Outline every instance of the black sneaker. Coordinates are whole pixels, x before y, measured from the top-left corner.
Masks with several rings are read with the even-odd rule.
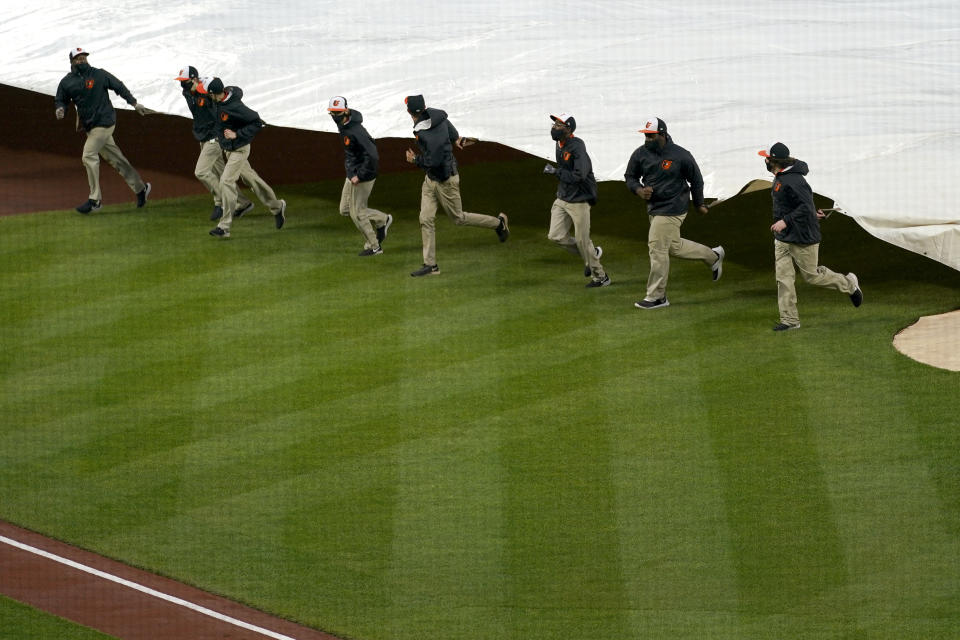
[[[221,206],[214,206],[212,212],[210,216],[211,221],[219,220],[223,214],[223,210]]]
[[[508,218],[505,213],[501,213],[497,216],[500,220],[500,225],[497,227],[496,232],[498,236],[501,243],[506,242],[509,236]]]
[[[389,229],[393,222],[393,216],[388,213],[386,222],[383,226],[376,228],[376,236],[379,243],[382,243],[386,237]]]
[[[281,229],[284,225],[285,221],[285,216],[286,204],[285,200],[280,199],[281,207],[279,212],[274,215],[275,219],[275,225],[277,229]]]
[[[587,289],[588,288],[596,288],[609,286],[611,283],[609,276],[605,274],[602,279],[595,278],[585,285]]]
[[[251,202],[248,202],[244,205],[238,206],[234,213],[234,218],[240,218],[245,214],[253,209],[255,205]]]
[[[381,246],[375,249],[369,248],[365,249],[358,253],[358,256],[368,256],[379,255],[383,253]]]
[[[151,183],[147,182],[144,188],[137,195],[137,208],[142,208],[146,203],[149,195],[151,191],[152,187]]]
[[[641,309],[655,309],[669,306],[669,302],[665,296],[663,298],[656,300],[643,299],[635,303],[635,307]]]
[[[602,247],[598,246],[595,246],[595,254],[597,259],[599,260],[603,253]],[[584,276],[589,278],[592,274],[592,271],[588,263],[584,269]]]
[[[789,324],[780,322],[772,328],[774,332],[780,332],[792,330],[801,328],[799,323],[795,324]]]
[[[96,200],[88,199],[87,201],[80,205],[76,207],[76,211],[82,214],[88,214],[92,211],[96,211],[100,209],[102,205],[100,200]]]
[[[858,278],[855,274],[851,272],[849,276],[853,281],[855,287],[855,291],[849,296],[852,303],[854,307],[860,307],[862,303],[863,299],[863,295],[861,290],[859,286]]]
[[[209,231],[209,235],[216,237],[224,238],[228,238],[230,235],[230,231],[226,230],[219,227],[216,227]]]
[[[725,251],[722,246],[717,246],[712,249],[717,256],[717,261],[711,266],[713,282],[719,280],[722,275],[722,265],[725,255]]]
[[[440,273],[438,265],[429,265],[423,264],[422,267],[416,270],[409,275],[416,277],[431,275],[436,275]]]

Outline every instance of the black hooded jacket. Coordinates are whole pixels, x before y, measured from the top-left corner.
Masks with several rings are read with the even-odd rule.
[[[55,97],[55,108],[66,108],[71,101],[76,105],[80,124],[86,132],[97,127],[110,127],[116,124],[116,115],[107,90],[112,90],[132,106],[136,105],[137,101],[121,81],[105,70],[87,66],[87,68],[69,73],[59,83]]]
[[[227,151],[234,151],[250,144],[255,136],[265,125],[257,113],[248,107],[242,102],[243,92],[239,87],[229,86],[224,89],[226,95],[224,101],[216,103],[217,125],[217,136],[220,147]],[[237,134],[236,138],[231,140],[224,137],[223,133],[225,129],[231,129]]]
[[[459,139],[459,134],[454,126],[447,118],[446,112],[440,109],[426,108],[414,126],[414,133],[420,152],[416,159],[416,165],[424,170],[431,179],[442,182],[457,174],[457,163],[452,151],[452,143]]]
[[[650,150],[644,145],[635,150],[629,160],[625,174],[626,186],[633,194],[641,187],[653,187],[653,193],[647,204],[648,215],[664,215],[673,216],[687,214],[691,196],[694,206],[698,207],[704,204],[702,175],[694,158],[687,150],[674,143],[668,133],[666,145],[661,149]]]
[[[811,188],[804,177],[809,171],[807,163],[798,160],[791,166],[776,174],[771,191],[773,203],[773,221],[784,220],[787,225],[783,231],[774,235],[781,242],[806,245],[815,244],[821,242],[821,231]]]
[[[592,205],[596,204],[597,198],[597,184],[592,169],[592,162],[586,151],[585,143],[580,139],[571,135],[566,139],[556,143],[556,154],[557,170],[556,175],[558,179],[557,198],[569,203],[586,202]]]
[[[183,89],[182,94],[193,117],[193,135],[198,142],[205,142],[217,137],[218,130],[217,119],[217,110],[214,100],[208,95],[197,93],[190,89]]]
[[[364,182],[376,179],[378,174],[379,155],[374,140],[362,125],[363,117],[359,111],[350,109],[350,118],[346,125],[342,124],[340,117],[336,121],[345,153],[345,162],[346,178],[350,179],[356,176],[360,182]]]

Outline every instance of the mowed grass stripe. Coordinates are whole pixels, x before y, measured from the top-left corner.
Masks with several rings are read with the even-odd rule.
[[[769,332],[777,312],[768,233],[769,195],[760,211],[687,218],[685,236],[718,240],[729,249],[724,279],[713,285],[704,266],[674,261],[669,309],[648,314],[631,309],[646,280],[645,220],[621,185],[602,185],[592,231],[615,286],[586,292],[579,261],[544,240],[551,193],[531,191],[524,177],[511,192],[511,242],[501,245],[491,233],[438,221],[440,277],[420,280],[406,274],[420,263],[416,210],[419,175],[379,179],[374,204],[397,218],[381,257],[362,261],[356,230],[317,194],[339,192],[339,184],[283,189],[292,211],[289,227],[277,233],[267,215],[241,220],[227,243],[208,238],[205,199],[150,204],[151,212],[69,219],[130,278],[107,292],[50,265],[87,259],[60,251],[70,243],[38,245],[73,305],[107,299],[114,322],[22,345],[44,314],[2,316],[17,328],[0,364],[5,392],[0,408],[22,422],[0,430],[0,444],[17,446],[0,467],[6,517],[288,616],[353,637],[568,637],[572,628],[585,637],[839,637],[882,632],[865,621],[873,611],[907,635],[935,636],[950,628],[956,571],[943,562],[908,600],[882,585],[884,572],[928,566],[957,531],[956,440],[943,399],[956,379],[905,360],[889,347],[890,335],[920,309],[939,310],[955,290],[956,276],[860,236],[831,217],[830,245],[860,274],[869,303],[854,311],[842,295],[800,286],[804,330],[784,337]],[[824,456],[834,434],[869,433],[877,439],[864,458],[897,461],[897,439],[868,425],[884,419],[886,402],[900,402],[915,419],[911,464],[867,468],[877,480],[854,479],[845,502]],[[756,505],[802,505],[813,522],[798,524],[813,539],[784,539],[729,525],[728,501],[738,487]],[[912,495],[879,491],[874,511],[848,509],[871,486],[916,485],[930,513],[913,512],[912,538],[899,541],[888,522],[851,562],[848,551],[881,514],[884,502]],[[802,382],[796,423],[752,441],[742,417],[769,417],[769,391],[780,374],[785,352],[795,352]],[[845,574],[801,575],[796,606],[774,607],[789,589],[767,594],[743,589],[744,566],[775,588],[787,568],[833,547],[831,535],[844,556]],[[509,166],[469,168],[463,199],[468,210],[495,212]],[[797,493],[762,494],[757,471],[735,467],[737,460],[781,461]],[[92,384],[47,357],[52,353],[95,370]],[[534,531],[558,522],[542,547],[522,536],[521,517]],[[769,567],[735,549],[753,534]],[[553,459],[579,472],[555,481],[544,464]],[[742,517],[791,523],[792,514],[754,515],[740,505]],[[46,284],[32,308],[56,311]],[[571,574],[585,575],[583,594],[563,589]],[[832,382],[853,380],[853,408]],[[890,393],[906,375],[917,388],[903,397]],[[0,288],[13,301],[30,283],[18,275],[16,288]],[[26,400],[15,393],[20,372],[31,386]],[[718,452],[710,433],[732,444]],[[125,315],[124,300],[144,308]],[[130,233],[149,221],[150,233]]]

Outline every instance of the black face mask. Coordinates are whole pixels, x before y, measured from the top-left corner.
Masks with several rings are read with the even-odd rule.
[[[77,64],[72,64],[71,67],[72,71],[76,73],[85,73],[90,70],[90,65],[87,63],[79,63]]]
[[[560,141],[566,138],[566,133],[564,130],[557,128],[551,128],[551,138],[556,141]]]
[[[649,139],[644,141],[644,147],[649,150],[654,151],[658,150],[660,146],[658,138]]]
[[[333,122],[339,126],[343,126],[344,122],[343,123],[344,117],[343,113],[331,113],[329,114]]]
[[[768,158],[765,158],[765,163],[767,171],[773,173],[775,172],[773,166],[771,162]]]
[[[188,80],[186,81],[182,81],[180,82],[181,86],[184,90],[191,90],[193,86],[193,85],[192,81]]]

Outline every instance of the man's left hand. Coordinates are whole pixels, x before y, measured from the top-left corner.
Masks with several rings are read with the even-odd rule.
[[[223,133],[225,138],[229,140],[233,140],[237,138],[237,136],[236,132],[230,129],[224,129]]]
[[[770,227],[771,231],[775,233],[779,233],[786,229],[787,225],[784,220],[778,220]]]
[[[698,207],[698,211],[702,214],[706,214],[709,212],[709,208],[704,205],[702,205]]]

